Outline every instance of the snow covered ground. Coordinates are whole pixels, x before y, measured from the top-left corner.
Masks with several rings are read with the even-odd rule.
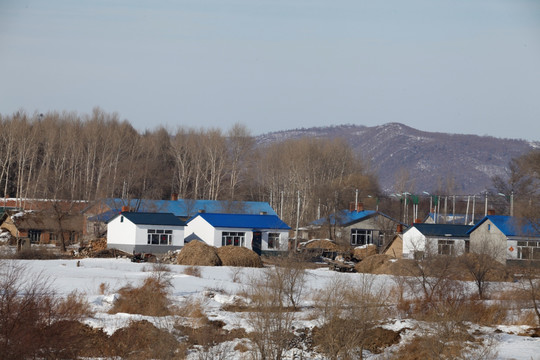
[[[18,260],[35,276],[43,277],[51,281],[54,289],[60,294],[66,295],[75,290],[86,295],[96,314],[85,321],[88,325],[102,329],[109,334],[126,325],[133,319],[146,319],[158,327],[171,328],[176,320],[172,317],[156,318],[121,313],[112,315],[107,313],[115,299],[116,291],[127,284],[138,285],[152,272],[152,264],[144,263],[133,263],[126,259],[96,259],[91,258],[79,260],[79,267],[77,260]],[[185,265],[169,265],[172,286],[172,298],[174,302],[180,303],[187,299],[200,300],[209,319],[224,321],[229,329],[242,327],[249,331],[249,325],[245,318],[245,313],[226,312],[221,310],[222,304],[234,301],[235,294],[241,291],[248,276],[256,276],[263,269],[241,269],[230,267],[200,267],[202,277],[195,277],[184,274]],[[499,359],[521,359],[525,360],[540,359],[540,339],[517,335],[526,331],[527,326],[500,326],[497,334],[493,328]],[[336,276],[353,278],[360,275],[333,272],[326,269],[308,270],[307,293],[313,293],[324,287],[326,283]],[[414,328],[415,324],[407,319],[388,319],[385,326],[392,329]],[[375,286],[394,286],[392,278],[386,275],[369,275],[374,277]],[[308,327],[316,325],[316,320],[300,314],[298,322],[300,326]],[[292,359],[296,356],[294,350],[287,353],[287,359]],[[380,358],[384,355],[371,355],[371,359]],[[309,297],[301,305],[309,305]],[[230,356],[234,359],[234,351]]]

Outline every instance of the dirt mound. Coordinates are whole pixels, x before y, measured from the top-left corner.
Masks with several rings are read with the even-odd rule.
[[[322,240],[316,240],[308,241],[304,246],[305,249],[315,249],[334,250],[339,250],[339,246],[333,242],[329,240],[324,240],[320,239]]]
[[[387,255],[380,254],[376,254],[365,258],[355,266],[355,270],[360,273],[385,274],[390,274],[399,273],[397,262],[391,256]]]
[[[247,248],[243,247],[228,246],[224,246],[217,249],[217,253],[221,261],[223,266],[255,267],[263,267],[262,262],[259,256],[253,251]]]
[[[192,240],[184,246],[178,255],[177,260],[177,264],[183,265],[200,266],[221,266],[222,262],[217,252],[216,248],[208,245],[203,242],[196,240]]]
[[[392,330],[385,329],[380,327],[376,327],[369,331],[367,335],[367,339],[366,343],[365,348],[371,352],[377,354],[381,353],[384,349],[392,345],[399,343],[401,338],[400,333]]]
[[[372,244],[369,244],[363,247],[358,247],[353,250],[353,257],[358,260],[361,260],[369,256],[375,255],[377,254],[377,250],[376,246]]]

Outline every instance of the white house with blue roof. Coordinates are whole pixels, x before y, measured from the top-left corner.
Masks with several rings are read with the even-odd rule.
[[[107,225],[107,247],[117,249],[131,253],[152,253],[156,254],[165,253],[171,250],[179,250],[184,244],[184,232],[185,222],[173,214],[169,213],[129,212],[121,212],[110,219]]]
[[[213,213],[261,214],[277,215],[273,208],[266,202],[244,201],[206,200],[182,199],[175,198],[168,200],[133,199],[109,198],[97,201],[83,211],[86,219],[85,233],[95,237],[99,237],[104,235],[107,223],[124,209],[134,212],[163,213],[171,213],[180,218],[186,221],[200,212]]]
[[[498,261],[504,264],[511,262],[518,263],[530,260],[540,261],[540,232],[527,220],[509,216],[497,215],[487,215],[469,231],[471,252],[484,252],[488,250],[490,254]]]
[[[420,258],[426,255],[460,255],[469,251],[469,237],[467,233],[473,227],[469,225],[439,224],[423,223],[415,223],[413,226],[403,233],[403,249],[402,254],[403,258]]]
[[[187,222],[185,230],[185,241],[200,240],[212,246],[218,247],[231,245],[234,246],[242,246],[251,249],[259,254],[264,253],[274,253],[280,251],[286,251],[288,248],[289,230],[292,229],[276,215],[252,214],[200,213]]]

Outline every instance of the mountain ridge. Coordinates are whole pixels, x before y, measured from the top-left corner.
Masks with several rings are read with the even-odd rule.
[[[257,144],[262,146],[276,142],[307,137],[318,138],[343,138],[350,144],[354,151],[370,163],[372,169],[378,176],[381,189],[386,192],[394,192],[398,188],[418,192],[436,192],[444,189],[462,194],[475,194],[492,187],[492,176],[506,176],[510,160],[520,156],[536,148],[540,148],[540,142],[517,139],[499,138],[493,136],[423,131],[397,122],[371,126],[348,124],[285,130],[262,134],[256,137]]]

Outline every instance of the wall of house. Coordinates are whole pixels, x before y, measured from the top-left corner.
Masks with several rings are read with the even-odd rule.
[[[501,263],[506,264],[507,257],[516,256],[509,249],[507,237],[488,219],[474,230],[470,234],[470,252],[478,252],[487,253]],[[515,245],[513,249],[516,249]]]
[[[384,254],[387,255],[397,258],[402,258],[403,256],[403,240],[402,236],[396,236],[391,245],[385,250]]]
[[[383,246],[390,241],[394,236],[398,223],[381,215],[376,215],[342,228],[341,228],[339,232],[345,242],[346,241],[350,245],[351,237],[351,230],[356,229],[373,230],[373,241],[376,246]],[[380,237],[382,233],[385,237]]]
[[[216,230],[205,220],[199,216],[191,220],[186,226],[184,231],[185,239],[190,239],[195,238],[201,240],[205,242],[209,245],[214,246],[221,246],[221,233],[219,239],[219,244],[217,245],[215,243],[217,237]]]
[[[426,249],[425,244],[426,246],[426,238],[417,228],[413,227],[406,231],[403,235],[403,258],[407,258],[411,259],[414,258],[414,252],[424,252]]]
[[[168,252],[168,251],[181,249],[184,244],[184,231],[183,227],[176,226],[150,225],[136,225],[126,218],[122,221],[123,216],[118,216],[110,222],[107,227],[107,248],[113,248],[132,253],[150,253],[159,254]],[[148,244],[148,229],[163,230],[172,230],[172,236],[171,245],[162,245]]]

